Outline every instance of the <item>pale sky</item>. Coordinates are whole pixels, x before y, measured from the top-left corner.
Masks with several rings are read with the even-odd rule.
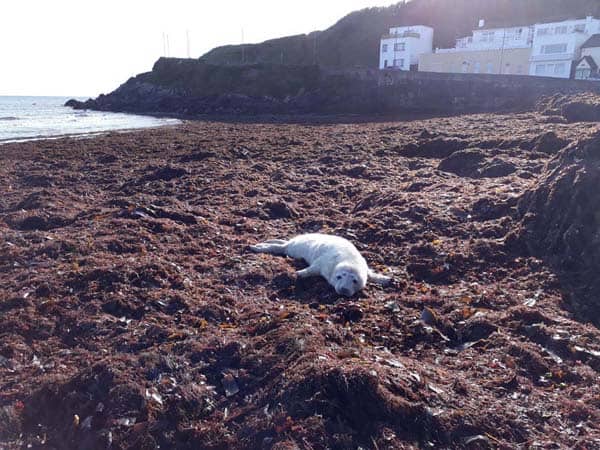
[[[245,43],[261,42],[267,39],[325,29],[351,11],[374,6],[386,6],[396,2],[388,0],[249,0],[245,1],[167,0],[0,0],[0,95],[34,95],[95,96],[112,91],[131,76],[151,70],[153,64],[163,53],[163,32],[169,36],[170,56],[187,57],[186,31],[190,33],[190,57],[197,58],[215,46],[242,43],[242,28]]]

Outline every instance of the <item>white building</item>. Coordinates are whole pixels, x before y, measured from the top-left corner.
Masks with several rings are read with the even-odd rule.
[[[585,19],[575,20],[567,20],[560,22],[547,23],[534,25],[534,31],[533,46],[530,61],[529,75],[561,78],[570,78],[573,63],[580,58],[580,48],[592,35],[600,32],[600,20],[589,16]]]
[[[533,26],[525,26],[502,28],[484,28],[484,22],[480,21],[481,26],[478,30],[473,30],[472,36],[464,37],[456,40],[456,48],[448,49],[437,49],[435,53],[443,53],[467,51],[478,51],[499,50],[528,48],[532,46],[533,36]]]
[[[588,39],[581,47],[581,57],[575,64],[575,79],[591,79],[600,81],[600,34],[595,34]]]
[[[390,34],[382,36],[380,47],[380,69],[391,68],[402,70],[410,70],[410,67],[418,64],[420,54],[431,53],[433,48],[433,29],[429,27],[420,25],[415,26],[390,28]]]
[[[485,28],[485,21],[481,19],[478,29],[474,30],[471,36],[457,39],[455,48],[437,49],[434,54],[423,55],[419,64],[419,71],[458,73],[515,74],[524,75],[529,72],[529,62],[533,37],[533,26],[525,26],[498,28]]]

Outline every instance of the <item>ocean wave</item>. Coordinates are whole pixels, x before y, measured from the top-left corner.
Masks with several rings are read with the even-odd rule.
[[[5,117],[0,117],[0,121],[9,121],[20,120],[20,118],[13,116],[3,116]]]

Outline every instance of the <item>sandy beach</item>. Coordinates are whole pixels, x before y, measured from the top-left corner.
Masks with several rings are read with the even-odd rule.
[[[589,123],[554,124],[538,113],[474,115],[400,122],[313,124],[263,124],[189,121],[178,126],[104,135],[87,139],[61,139],[0,145],[0,355],[0,448],[182,448],[232,449],[419,448],[593,448],[600,445],[600,330],[575,318],[563,301],[557,275],[539,260],[506,243],[505,236],[518,225],[515,210],[518,199],[537,182],[546,162],[560,147],[592,132]],[[339,234],[353,241],[373,267],[395,278],[388,288],[370,285],[355,298],[340,298],[323,279],[296,280],[294,272],[304,265],[286,258],[249,253],[249,244],[316,231]]]

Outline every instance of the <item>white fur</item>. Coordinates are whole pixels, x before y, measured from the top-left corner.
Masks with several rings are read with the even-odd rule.
[[[368,278],[377,283],[384,285],[390,282],[391,278],[376,273],[369,268],[365,260],[353,244],[349,241],[338,236],[322,234],[302,234],[288,241],[282,240],[272,240],[249,247],[256,252],[286,255],[296,259],[304,259],[310,266],[297,272],[298,277],[306,277],[319,275],[325,278],[335,289],[338,294],[350,297],[365,287]]]

